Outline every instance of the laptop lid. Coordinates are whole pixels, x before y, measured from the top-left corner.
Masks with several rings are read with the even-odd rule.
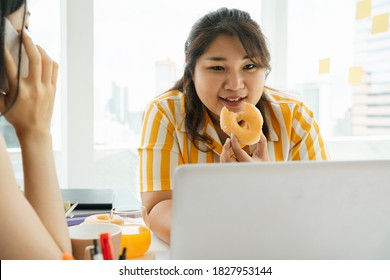
[[[76,210],[110,210],[113,206],[114,197],[114,193],[112,189],[61,189],[61,193],[62,195],[63,201],[68,201],[72,204],[78,202]]]
[[[185,165],[178,167],[174,174],[173,210],[170,255],[170,259],[390,259],[390,161],[353,161],[345,162],[337,161],[307,162],[207,164]]]

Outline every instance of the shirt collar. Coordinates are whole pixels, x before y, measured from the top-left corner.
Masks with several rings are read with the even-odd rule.
[[[270,91],[268,88],[264,88],[264,90],[262,98],[267,104],[267,106],[262,107],[264,108],[263,112],[264,116],[263,116],[266,121],[266,122],[268,129],[268,134],[267,141],[275,142],[279,141],[279,138],[274,129],[273,129],[271,112],[270,107],[274,113],[275,115],[275,113],[280,111],[280,107],[279,103],[275,100],[269,92]]]

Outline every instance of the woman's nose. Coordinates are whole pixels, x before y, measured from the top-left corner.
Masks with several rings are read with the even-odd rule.
[[[224,88],[227,90],[232,90],[234,91],[245,88],[244,87],[244,83],[243,78],[240,73],[236,72],[230,72],[226,74],[226,78]]]

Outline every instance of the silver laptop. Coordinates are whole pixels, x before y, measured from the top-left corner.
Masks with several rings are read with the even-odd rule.
[[[338,161],[270,163],[207,164],[183,165],[176,169],[174,175],[173,210],[170,255],[170,259],[265,259],[269,260],[314,259],[328,260],[351,259],[390,259],[390,161]]]

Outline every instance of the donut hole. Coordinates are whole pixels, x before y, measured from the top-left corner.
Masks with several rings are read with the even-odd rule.
[[[242,128],[247,129],[249,128],[249,124],[243,120],[239,120],[241,121],[238,121],[238,125]]]
[[[98,220],[107,221],[109,220],[109,215],[105,214],[100,214],[99,216],[99,213],[96,217]]]

